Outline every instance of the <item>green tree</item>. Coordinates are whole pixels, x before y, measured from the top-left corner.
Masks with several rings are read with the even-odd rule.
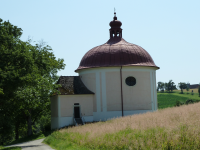
[[[157,85],[158,83],[157,87],[157,91],[162,91],[163,93],[164,89],[164,83],[162,82],[158,82]]]
[[[160,91],[161,89],[162,82],[158,82],[157,85],[158,83],[157,87],[157,91]]]
[[[185,82],[181,82],[177,84],[179,85],[178,86],[181,90],[182,95],[183,93],[183,88],[184,90],[187,86]]]
[[[55,83],[58,78],[57,71],[64,68],[64,60],[60,59],[56,60],[56,58],[52,52],[51,47],[42,43],[31,45],[30,41],[24,42],[19,39],[22,33],[22,30],[8,22],[4,22],[0,18],[0,92],[0,121],[1,119],[0,127],[0,142],[5,142],[1,138],[5,136],[2,131],[9,128],[11,132],[15,129],[16,137],[17,138],[20,127],[24,127],[24,124],[27,124],[27,134],[32,136],[32,125],[43,115],[50,111],[50,100],[49,98],[52,92],[57,92],[56,88],[59,87]],[[9,124],[6,119],[6,118],[9,118]]]
[[[171,80],[170,79],[168,83],[164,83],[165,90],[169,92],[171,91],[171,92],[176,89],[176,87],[175,83]]]
[[[165,87],[165,83],[163,82],[161,82],[160,86],[161,92],[164,92]]]
[[[186,89],[188,94],[188,91],[191,89],[187,86]]]
[[[43,46],[43,44],[36,44],[36,46],[29,46],[31,47],[30,52],[31,52],[33,56],[33,60],[34,64],[32,68],[33,72],[30,75],[30,80],[25,86],[21,87],[19,87],[17,91],[15,93],[18,100],[18,107],[21,111],[23,115],[26,119],[28,130],[27,128],[27,132],[28,136],[33,134],[32,130],[32,126],[41,116],[50,111],[50,97],[51,93],[53,93],[57,92],[56,87],[57,89],[59,85],[58,85],[54,83],[58,80],[57,71],[60,69],[64,69],[63,59],[60,59],[56,60],[55,57],[51,51],[51,47],[47,46]]]
[[[200,83],[198,88],[199,98],[200,96]]]
[[[170,91],[169,86],[169,84],[168,83],[164,83],[165,90],[168,92]]]
[[[168,87],[169,91],[174,92],[172,91],[176,89],[176,87],[175,83],[171,80],[169,80],[168,85]]]
[[[29,74],[33,72],[32,70],[32,66],[34,65],[32,60],[32,56],[27,45],[27,43],[20,40],[20,36],[22,35],[22,31],[21,29],[14,26],[9,22],[4,21],[0,18],[0,121],[0,142],[2,143],[8,141],[8,140],[9,139],[5,137],[10,137],[9,133],[13,133],[14,125],[15,127],[16,122],[20,122],[20,118],[17,118],[19,111],[17,107],[15,105],[16,101],[15,96],[15,90],[16,92],[18,87],[23,87],[30,79],[30,78]],[[7,135],[3,133],[7,132]]]
[[[57,89],[58,85],[54,83],[58,80],[58,76],[56,74],[58,69],[63,69],[64,67],[63,61],[62,59],[56,60],[49,46],[44,46],[36,45],[34,48],[34,58],[35,65],[33,69],[35,73],[31,74],[32,82],[28,84],[24,87],[20,87],[17,92],[18,99],[20,99],[22,103],[20,105],[21,109],[24,113],[27,119],[28,133],[28,135],[32,135],[32,126],[37,120],[39,118],[44,114],[50,111],[50,97],[51,93],[53,93],[57,92],[56,87]]]

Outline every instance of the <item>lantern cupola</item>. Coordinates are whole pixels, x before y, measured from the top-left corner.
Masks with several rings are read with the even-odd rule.
[[[114,14],[113,21],[111,21],[109,25],[111,26],[109,27],[111,27],[109,31],[110,31],[110,38],[112,38],[117,37],[122,38],[122,32],[121,25],[122,25],[121,21],[117,20],[116,13],[115,11]]]

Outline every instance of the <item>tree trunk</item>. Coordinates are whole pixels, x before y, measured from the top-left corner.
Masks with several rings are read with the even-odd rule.
[[[19,125],[18,122],[15,126],[15,140],[19,139]]]
[[[31,136],[33,134],[32,131],[32,122],[31,115],[31,111],[28,112],[30,113],[27,120],[28,128],[28,133],[27,131],[28,136]]]

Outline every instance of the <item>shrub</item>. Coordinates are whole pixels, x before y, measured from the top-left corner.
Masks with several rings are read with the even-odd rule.
[[[191,99],[187,100],[186,103],[187,105],[195,102]]]
[[[192,89],[191,95],[193,95],[194,94]]]
[[[178,107],[184,104],[184,103],[177,100],[175,106],[179,106]]]

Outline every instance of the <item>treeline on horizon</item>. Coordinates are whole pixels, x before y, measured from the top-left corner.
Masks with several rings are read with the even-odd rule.
[[[178,83],[177,87],[174,82],[172,81],[174,80],[169,80],[169,82],[164,82],[166,83],[162,82],[158,82],[157,85],[157,92],[160,92],[158,91],[162,92],[166,91],[169,92],[173,92],[173,90],[178,90],[178,87],[181,91],[181,93],[183,93],[183,89],[186,89],[188,91],[190,90],[189,85],[189,84],[184,83],[186,82],[182,82]],[[200,87],[199,85],[198,89],[199,97],[200,95]]]

